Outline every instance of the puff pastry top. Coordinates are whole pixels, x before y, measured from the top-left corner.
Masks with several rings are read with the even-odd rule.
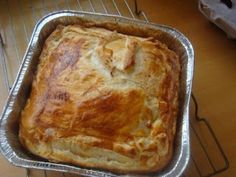
[[[21,116],[19,136],[22,144],[32,153],[47,159],[51,161],[69,163],[87,167],[93,167],[111,170],[117,172],[150,172],[160,170],[167,164],[171,157],[178,106],[178,98],[180,65],[177,55],[156,39],[150,38],[144,38],[122,34],[102,28],[92,27],[87,28],[77,25],[59,26],[48,38],[41,53],[37,73],[32,85],[32,91]]]

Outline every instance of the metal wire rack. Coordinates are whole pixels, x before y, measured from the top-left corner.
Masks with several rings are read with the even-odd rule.
[[[97,12],[106,14],[110,14],[149,21],[145,13],[138,6],[137,0],[61,0],[57,1],[49,0],[51,1],[39,0],[35,1],[25,0],[14,0],[14,2],[9,2],[8,0],[0,1],[0,21],[4,19],[3,23],[0,23],[0,88],[4,97],[10,89],[19,66],[31,34],[32,30],[38,19],[50,12],[63,9],[70,9],[82,11]],[[229,162],[214,132],[207,119],[199,117],[198,112],[198,103],[193,93],[192,95],[190,127],[191,137],[191,158],[188,167],[183,176],[193,176],[208,177],[213,176],[226,170],[229,168]],[[53,176],[69,177],[72,174],[69,174],[58,172],[40,171],[41,175],[46,177]],[[26,169],[26,177],[33,177],[35,173],[35,170]],[[29,18],[27,23],[25,17]],[[12,4],[18,4],[13,7]]]

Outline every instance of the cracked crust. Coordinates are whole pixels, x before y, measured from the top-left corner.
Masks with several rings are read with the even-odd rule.
[[[33,81],[31,94],[21,116],[19,136],[21,142],[31,153],[55,162],[71,163],[77,165],[106,169],[116,172],[153,172],[161,169],[169,162],[172,155],[176,120],[178,109],[178,97],[180,65],[177,55],[160,42],[152,38],[144,38],[123,34],[97,27],[84,27],[77,25],[59,26],[46,41],[42,52],[35,80]]]

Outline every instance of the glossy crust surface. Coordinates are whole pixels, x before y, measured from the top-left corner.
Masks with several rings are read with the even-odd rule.
[[[178,56],[163,44],[152,38],[144,38],[122,34],[101,28],[91,27],[87,28],[77,25],[58,26],[45,42],[41,55],[36,76],[33,82],[30,96],[21,115],[19,137],[21,142],[31,153],[55,162],[70,163],[82,166],[106,169],[116,172],[153,172],[161,169],[171,160],[178,107],[178,98],[180,66]]]

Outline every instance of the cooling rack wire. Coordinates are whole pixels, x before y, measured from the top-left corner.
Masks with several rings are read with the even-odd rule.
[[[0,3],[0,78],[0,88],[2,97],[6,97],[10,89],[16,75],[32,32],[34,26],[41,17],[51,12],[59,10],[67,10],[65,9],[84,11],[98,13],[110,14],[143,20],[149,22],[148,16],[139,6],[139,1],[135,0],[57,0],[59,1],[51,0],[37,0],[33,1],[29,0],[2,0]],[[226,170],[229,168],[229,163],[220,143],[207,119],[199,117],[198,112],[198,104],[194,94],[191,95],[190,128],[191,150],[191,157],[187,168],[183,176],[200,177],[208,177],[213,176]],[[77,175],[68,174],[66,173],[45,171],[39,170],[26,169],[25,177],[48,177],[52,176],[65,177],[77,177]],[[0,102],[1,106],[4,102]],[[5,100],[4,98],[0,100]]]

